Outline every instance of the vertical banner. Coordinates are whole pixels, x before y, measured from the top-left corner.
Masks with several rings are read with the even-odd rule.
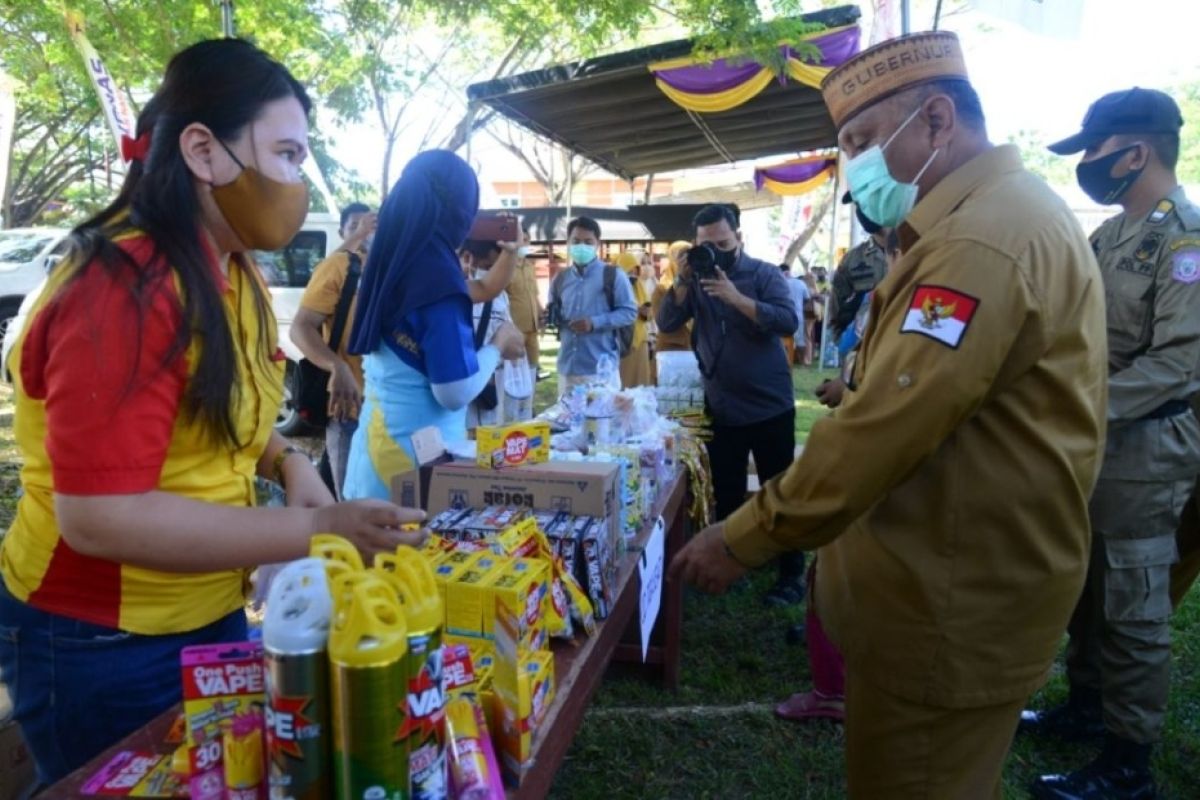
[[[8,172],[15,124],[16,108],[15,92],[16,82],[0,70],[0,215],[6,206],[3,199],[6,197]],[[8,220],[0,219],[0,225],[7,226]]]
[[[86,68],[99,98],[117,147],[117,152],[121,153],[121,141],[123,135],[135,139],[135,121],[125,96],[105,67],[96,51],[86,36],[83,15],[77,12],[68,10],[66,14],[66,23],[72,39],[84,60]]]

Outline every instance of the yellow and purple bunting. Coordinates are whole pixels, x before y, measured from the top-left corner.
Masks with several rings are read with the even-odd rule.
[[[736,63],[727,59],[717,59],[710,64],[702,64],[689,57],[653,63],[648,66],[658,86],[673,102],[690,111],[705,113],[725,111],[740,106],[760,93],[775,79],[785,82],[789,78],[803,85],[818,89],[824,76],[858,52],[860,43],[860,29],[856,24],[819,32],[803,38],[803,42],[818,47],[822,56],[816,64],[802,61],[794,48],[785,44],[780,46],[786,65],[784,73],[778,76],[768,67],[752,61]]]
[[[757,191],[767,189],[776,194],[784,196],[802,195],[818,187],[833,177],[837,168],[837,157],[828,155],[815,155],[792,160],[780,164],[754,169],[754,181]]]

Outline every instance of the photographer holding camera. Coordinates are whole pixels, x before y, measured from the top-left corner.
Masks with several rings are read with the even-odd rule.
[[[693,320],[692,340],[704,380],[706,407],[712,419],[712,440],[708,443],[718,522],[737,509],[746,499],[747,459],[752,452],[761,483],[784,471],[794,458],[794,389],[781,337],[793,335],[799,324],[791,293],[777,266],[753,258],[744,253],[736,211],[729,205],[709,205],[694,217],[695,244],[682,260],[672,290],[666,294],[657,314],[657,325],[664,334],[674,332]],[[767,595],[767,602],[777,606],[802,602],[804,557],[798,552],[780,556],[780,578]]]

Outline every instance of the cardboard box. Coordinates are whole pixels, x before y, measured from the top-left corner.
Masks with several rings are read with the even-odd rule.
[[[476,462],[478,466],[495,469],[545,462],[549,460],[550,448],[550,427],[547,421],[527,421],[505,426],[479,426],[476,431],[477,453]]]
[[[34,764],[31,756],[25,744],[19,727],[15,721],[10,720],[0,722],[0,800],[21,800],[30,796],[36,780]]]
[[[492,593],[494,602],[514,617],[517,625],[518,638],[522,648],[530,651],[542,649],[547,643],[543,609],[549,590],[550,573],[548,564],[542,560],[518,558],[509,561],[487,578],[485,585]],[[502,612],[497,608],[485,621],[485,635],[492,639],[495,620]]]
[[[525,653],[518,645],[518,622],[502,604],[498,609],[496,625],[496,655],[493,669],[494,711],[497,730],[493,730],[506,779],[514,786],[519,782],[521,769],[531,758],[534,735],[554,697],[554,660],[551,651]]]
[[[485,552],[473,554],[462,570],[447,582],[445,600],[446,632],[457,637],[491,638],[495,603],[490,585],[491,579],[505,568],[508,559]]]
[[[451,508],[482,508],[494,505],[525,507],[537,511],[563,511],[569,514],[597,517],[607,521],[610,540],[614,545],[621,534],[621,511],[616,483],[619,467],[614,463],[551,462],[498,471],[460,462],[436,466],[433,470],[426,511],[433,515]]]

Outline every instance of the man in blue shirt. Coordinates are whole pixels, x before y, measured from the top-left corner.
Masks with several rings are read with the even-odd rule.
[[[570,267],[556,275],[551,285],[550,303],[558,306],[562,322],[560,329],[561,343],[557,362],[560,393],[572,385],[589,382],[596,378],[601,358],[606,355],[611,356],[614,375],[619,367],[620,357],[617,329],[634,324],[638,311],[630,283],[622,274],[610,279],[613,289],[611,303],[605,285],[605,271],[616,269],[606,265],[599,257],[601,229],[598,223],[590,218],[581,216],[568,222],[567,239]]]
[[[693,342],[703,377],[707,410],[712,418],[712,438],[708,444],[718,522],[738,508],[746,498],[748,456],[753,455],[760,484],[785,471],[794,459],[794,392],[790,370],[781,338],[794,335],[801,324],[790,291],[778,267],[745,255],[736,214],[729,205],[711,205],[702,209],[693,220],[696,245],[710,243],[715,249],[715,277],[702,279],[685,263],[660,308],[656,321],[661,332],[674,332],[693,319]],[[783,605],[803,602],[804,556],[798,551],[780,556],[780,578],[766,597],[769,604]]]

